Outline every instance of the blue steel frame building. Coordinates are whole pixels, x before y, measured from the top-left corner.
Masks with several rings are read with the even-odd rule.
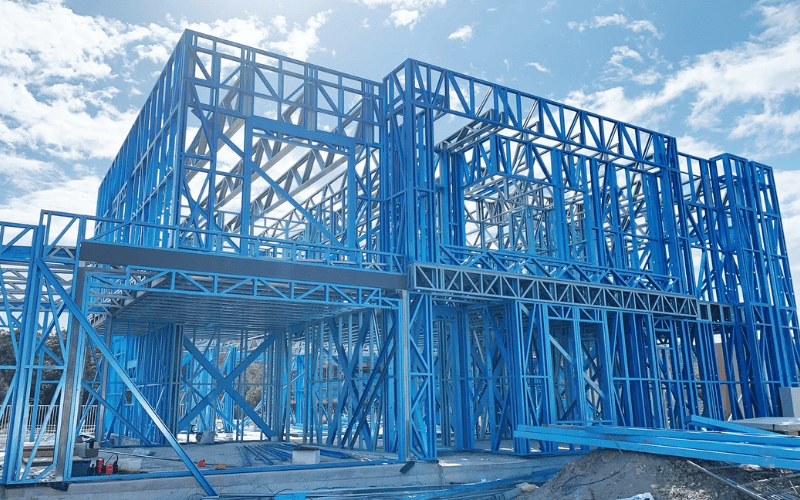
[[[174,436],[190,429],[255,430],[281,440],[297,434],[306,442],[396,453],[399,460],[435,458],[440,450],[481,448],[525,454],[559,451],[552,443],[513,438],[515,428],[557,423],[684,429],[689,414],[719,419],[781,415],[778,388],[798,385],[800,334],[772,168],[728,153],[707,160],[681,153],[673,137],[410,59],[379,81],[367,80],[187,30],[174,51],[100,187],[95,217],[43,211],[39,225],[0,223],[0,328],[11,332],[16,363],[0,369],[15,373],[1,410],[9,415],[2,482],[8,484],[72,478],[71,450],[89,412],[97,412],[96,434],[103,441],[172,445],[209,492],[209,485],[182,451]],[[35,424],[44,412],[58,423],[51,437]],[[53,446],[52,464],[31,466],[47,446]],[[47,405],[38,401],[45,385],[56,388]]]

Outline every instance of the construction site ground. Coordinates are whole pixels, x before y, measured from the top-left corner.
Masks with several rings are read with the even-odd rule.
[[[568,464],[554,477],[543,486],[531,492],[522,494],[517,497],[522,500],[546,500],[559,499],[582,500],[612,500],[633,498],[646,499],[648,494],[655,500],[746,500],[754,497],[738,491],[690,464],[686,459],[665,456],[604,449],[594,451]],[[748,473],[748,468],[744,466],[738,469],[743,474]],[[708,466],[707,462],[694,462]]]
[[[539,500],[611,500],[626,499],[645,500],[800,499],[793,482],[800,488],[800,478],[787,471],[690,460],[666,456],[602,449],[583,454],[544,455],[528,457],[482,452],[444,452],[436,462],[399,462],[390,454],[346,450],[321,446],[320,465],[302,466],[291,462],[291,447],[297,444],[263,441],[240,442],[220,442],[210,445],[191,443],[183,446],[195,464],[201,463],[204,474],[221,498],[271,498],[283,494],[300,493],[306,498],[462,499]],[[185,466],[170,447],[118,447],[101,449],[99,455],[106,463],[118,460],[141,467],[140,472],[90,478],[78,478],[68,485],[53,483],[21,488],[0,488],[0,499],[62,499],[167,500],[208,498],[192,476],[152,477],[156,474],[185,473]],[[732,488],[726,481],[743,485],[751,484],[749,495]],[[713,477],[708,471],[726,478]]]
[[[329,454],[321,456],[321,463],[313,466],[296,465],[289,461],[274,460],[272,465],[264,464],[251,453],[249,467],[241,453],[242,446],[259,446],[262,451],[274,448],[288,450],[285,442],[220,442],[209,445],[191,443],[183,447],[194,463],[204,461],[203,473],[221,498],[273,498],[276,494],[303,493],[309,498],[406,498],[438,492],[446,495],[447,490],[474,483],[488,485],[500,481],[498,488],[501,492],[516,488],[516,484],[527,481],[544,482],[578,455],[527,457],[481,452],[465,452],[441,453],[439,460],[426,462],[398,462],[393,455],[319,447]],[[199,500],[207,497],[193,476],[157,477],[147,473],[179,473],[187,470],[170,447],[122,447],[101,449],[98,456],[106,461],[141,460],[141,472],[98,477],[76,478],[61,491],[58,484],[43,483],[33,487],[13,488],[0,486],[0,499],[18,499],[65,500],[77,498],[92,500],[171,500],[186,499]],[[481,498],[454,492],[454,498]],[[331,456],[345,451],[348,457]]]

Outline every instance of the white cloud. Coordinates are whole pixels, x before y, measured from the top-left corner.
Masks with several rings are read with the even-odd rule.
[[[644,31],[649,31],[650,33],[658,38],[662,38],[663,35],[660,34],[652,22],[647,20],[636,20],[627,25],[626,27],[631,30],[637,33]]]
[[[0,179],[4,185],[11,186],[18,190],[22,190],[27,191],[35,188],[44,179],[50,178],[53,174],[57,172],[57,166],[53,163],[31,158],[21,156],[11,151],[0,151]]]
[[[385,6],[389,6],[391,10],[387,24],[390,20],[395,27],[404,26],[409,26],[409,29],[413,29],[416,24],[430,8],[444,6],[447,0],[355,0],[371,8],[375,8]]]
[[[219,37],[228,40],[251,46],[265,48],[267,47],[267,41],[270,37],[270,29],[256,16],[251,16],[246,19],[236,18],[225,20],[217,20],[211,23],[189,23],[183,18],[178,22],[171,25],[174,34],[180,35],[183,31],[187,29]],[[177,42],[176,38],[173,44]]]
[[[527,62],[526,61],[525,66],[531,67],[531,66],[535,68],[537,70],[544,73],[550,73],[551,71],[550,69],[544,66],[537,62]]]
[[[139,60],[148,60],[159,65],[163,64],[168,60],[171,53],[170,46],[166,44],[162,45],[150,44],[139,44],[134,49],[139,56]],[[178,41],[176,40],[169,40],[174,42],[172,45]]]
[[[276,15],[272,20],[272,25],[281,33],[287,33],[287,27],[286,29],[287,24],[285,16],[281,15]]]
[[[331,13],[331,9],[312,16],[304,24],[294,23],[292,26],[284,15],[276,15],[267,24],[255,15],[247,18],[218,19],[211,23],[188,22],[186,18],[176,20],[168,15],[165,26],[151,24],[147,27],[149,34],[147,42],[134,47],[140,60],[149,60],[160,65],[166,62],[184,30],[191,30],[250,46],[283,53],[295,59],[306,60],[312,53],[321,50],[317,30],[326,23]]]
[[[11,221],[26,224],[38,224],[40,212],[42,208],[53,211],[94,215],[96,207],[96,196],[101,180],[98,176],[90,174],[76,178],[45,184],[45,188],[27,193],[23,196],[17,196],[0,205],[0,220]]]
[[[448,36],[448,39],[452,40],[459,39],[465,42],[470,40],[473,36],[473,28],[468,25],[464,25],[459,28]]]
[[[420,12],[417,10],[410,10],[403,9],[399,10],[396,10],[391,13],[390,17],[396,27],[399,26],[404,26],[408,25],[410,29],[413,29],[420,17]]]
[[[612,48],[612,55],[609,61],[609,63],[616,66],[620,66],[623,60],[630,58],[640,62],[642,62],[642,58],[640,54],[636,51],[627,46],[618,46]]]
[[[5,96],[0,101],[0,115],[6,127],[13,130],[14,134],[0,137],[0,141],[10,145],[39,147],[60,158],[72,160],[84,158],[111,158],[116,153],[132,123],[136,113],[131,110],[123,112],[116,109],[109,100],[118,90],[111,86],[92,91],[80,85],[60,84],[42,88],[29,84],[23,80],[3,75],[0,79],[0,95]]]
[[[307,20],[304,28],[298,25],[294,26],[290,32],[285,26],[285,20],[281,15],[279,22],[281,26],[281,33],[286,35],[286,39],[281,41],[269,43],[269,49],[284,53],[293,58],[305,61],[311,53],[319,50],[319,39],[317,35],[317,30],[326,23],[327,19],[331,12],[329,9],[328,11],[318,13]]]
[[[304,59],[317,50],[321,50],[318,32],[331,11],[319,13],[300,25],[278,16],[267,24],[255,16],[202,23],[193,23],[168,17],[159,24],[136,25],[105,18],[79,15],[66,6],[66,0],[32,2],[0,0],[0,162],[0,220],[37,222],[40,207],[74,212],[93,213],[97,188],[100,181],[99,172],[117,152],[139,111],[126,108],[127,96],[141,94],[140,88],[149,89],[185,28],[250,45],[285,53],[294,58]]]
[[[656,68],[651,67],[642,73],[631,75],[630,78],[633,81],[642,85],[650,85],[654,84],[662,78],[662,74],[655,69]]]
[[[781,214],[785,241],[790,259],[791,269],[796,297],[800,297],[800,251],[800,182],[798,182],[800,171],[794,170],[792,171],[775,171],[774,176]]]
[[[266,33],[255,19],[220,21],[210,24],[191,24],[167,19],[168,26],[137,26],[103,18],[78,15],[65,6],[62,0],[35,3],[0,1],[0,91],[4,97],[0,102],[1,143],[9,147],[28,147],[69,160],[114,157],[137,113],[133,110],[118,109],[113,101],[119,90],[117,81],[142,60],[162,65],[185,27],[239,39],[244,43],[260,42],[254,32]]]
[[[729,135],[729,139],[743,139],[757,137],[764,148],[778,148],[782,150],[792,150],[797,149],[797,141],[800,136],[800,110],[789,112],[775,111],[771,103],[767,102],[762,112],[747,112],[738,118],[735,126]],[[758,148],[758,153],[766,152]]]
[[[631,60],[642,63],[643,59],[639,52],[625,45],[623,46],[617,46],[612,48],[611,55],[607,63],[607,68],[604,72],[604,79],[610,81],[619,80],[617,81],[634,80],[634,71],[625,64],[626,60]],[[647,77],[643,75],[639,79],[646,79]]]
[[[677,146],[679,151],[689,155],[707,159],[711,158],[724,152],[722,148],[705,140],[697,139],[689,135],[685,135],[677,138]]]
[[[607,26],[620,26],[637,33],[648,31],[657,38],[662,38],[663,36],[656,28],[652,22],[647,20],[640,20],[628,21],[627,17],[618,13],[606,16],[595,16],[591,21],[584,21],[580,23],[572,21],[567,24],[570,29],[575,29],[582,32],[589,28],[595,29]]]
[[[137,26],[103,18],[78,15],[65,6],[62,0],[34,3],[0,1],[0,91],[4,97],[0,102],[0,143],[10,147],[29,147],[68,160],[114,157],[138,111],[118,109],[114,102],[122,84],[116,81],[121,77],[127,82],[134,83],[127,75],[138,63],[147,62],[161,66],[168,58],[183,30],[189,29],[250,45],[277,51],[302,60],[320,48],[317,31],[326,21],[330,11],[322,12],[308,19],[304,25],[290,26],[284,17],[276,16],[269,27],[257,18],[218,20],[211,23],[193,23],[168,17],[163,25]],[[140,91],[132,86],[132,96]]]
[[[369,29],[370,27],[368,18],[364,18],[362,21],[361,26],[362,28]]]
[[[642,64],[645,60],[641,53],[633,49],[626,45],[613,47],[610,56],[603,74],[603,81],[632,81],[644,86],[651,85],[659,81],[662,77],[661,73],[656,69],[660,66],[670,70],[671,66],[659,56],[657,49],[652,50],[646,56],[653,65],[643,71],[635,70],[625,63],[630,62]]]
[[[655,72],[640,75],[638,83],[646,83],[661,79],[665,82],[658,89],[632,93],[620,86],[589,93],[582,90],[571,92],[566,99],[572,104],[638,124],[655,127],[668,115],[672,106],[688,100],[690,108],[687,124],[694,130],[702,129],[727,132],[730,139],[765,138],[749,148],[761,155],[785,154],[800,148],[800,114],[792,104],[800,92],[800,19],[800,2],[775,5],[758,4],[757,8],[763,15],[764,32],[732,48],[705,53],[687,61],[680,69],[663,77]],[[739,117],[721,119],[725,112]]]
[[[358,0],[363,4],[371,8],[388,5],[391,6],[392,10],[411,9],[416,9],[425,10],[437,6],[444,6],[447,0]]]
[[[546,12],[550,10],[556,6],[558,2],[556,1],[558,0],[549,0],[544,6],[539,9],[542,12]]]
[[[588,25],[593,28],[597,28],[609,25],[623,25],[627,22],[627,18],[623,15],[619,14],[615,14],[607,16],[596,16],[592,22]]]
[[[32,3],[0,1],[0,65],[5,76],[10,73],[26,76],[28,81],[39,83],[53,77],[68,80],[79,78],[98,79],[110,77],[112,70],[107,58],[123,54],[127,44],[148,37],[147,29],[135,28],[120,22],[97,17],[82,16],[75,14],[58,0],[47,2]]]
[[[0,91],[4,97],[0,101],[0,143],[4,148],[31,147],[66,159],[110,157],[118,148],[133,119],[133,112],[118,109],[111,103],[119,91],[112,81],[119,75],[114,67],[123,67],[127,47],[149,38],[149,29],[99,17],[80,16],[74,13],[59,0],[35,3],[0,1]]]
[[[634,98],[628,98],[623,87],[618,86],[612,88],[588,94],[581,90],[571,91],[564,100],[566,104],[584,109],[588,109],[595,113],[619,120],[653,128],[664,118],[666,109],[661,108],[670,102],[654,92],[645,92]]]
[[[147,28],[149,34],[144,43],[137,45],[135,51],[139,57],[137,61],[148,60],[160,67],[167,61],[184,30],[191,30],[247,45],[264,49],[269,49],[270,32],[272,28],[277,33],[285,36],[290,33],[285,29],[287,20],[282,16],[273,17],[271,28],[254,15],[246,19],[235,18],[226,20],[217,20],[211,23],[199,23],[189,22],[185,17],[175,21],[171,16],[167,16],[164,26],[151,24]]]
[[[788,171],[775,171],[774,174],[781,212],[783,217],[787,217],[800,216],[800,182],[796,182],[800,176],[800,171],[796,170]],[[800,232],[796,235],[800,243]]]

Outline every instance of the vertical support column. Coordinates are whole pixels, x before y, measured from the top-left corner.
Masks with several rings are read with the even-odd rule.
[[[177,435],[178,431],[179,411],[180,407],[181,373],[182,345],[184,326],[181,324],[172,324],[170,331],[172,338],[171,344],[172,348],[171,362],[170,379],[170,400],[168,418],[166,423],[173,434]],[[103,368],[107,371],[107,365]]]
[[[75,430],[73,426],[77,418],[81,389],[80,381],[83,368],[85,338],[81,331],[80,319],[73,312],[68,330],[66,348],[68,353],[64,360],[66,366],[60,411],[57,451],[55,457],[55,474],[57,480],[69,479],[71,463],[72,450],[75,443]],[[77,308],[82,311],[84,299],[85,268],[79,267],[74,279],[72,291]]]
[[[509,352],[509,364],[508,369],[510,388],[511,420],[513,429],[520,425],[532,425],[525,409],[525,401],[530,397],[525,392],[526,388],[523,377],[524,359],[524,347],[523,337],[525,333],[521,316],[521,304],[517,301],[508,301],[506,305],[506,335]],[[528,453],[528,439],[513,438],[514,453]]]
[[[312,331],[313,327],[311,323],[305,324],[305,337],[304,341],[305,347],[303,381],[303,410],[302,414],[303,430],[303,444],[307,443],[310,432],[313,432],[312,416],[314,409],[311,393],[311,379],[315,374],[316,364],[315,355],[312,351],[312,346],[316,345],[312,337]]]
[[[566,260],[569,258],[568,245],[568,232],[565,211],[563,172],[564,167],[563,160],[563,153],[557,149],[553,149],[550,154],[551,160],[551,176],[553,183],[553,210],[555,221],[555,229],[551,234],[555,233],[556,243],[556,258],[560,260]]]
[[[414,119],[413,168],[409,176],[414,181],[409,191],[411,203],[409,217],[412,224],[412,230],[408,235],[412,245],[416,244],[415,260],[425,262],[431,262],[435,260],[436,250],[438,243],[436,236],[435,219],[434,213],[435,209],[434,161],[433,144],[433,114],[430,108],[425,107],[418,113],[414,113]]]
[[[602,319],[599,325],[597,356],[602,358],[602,362],[601,373],[599,377],[602,382],[601,388],[605,391],[604,412],[603,419],[610,421],[611,425],[616,425],[617,419],[617,408],[615,404],[615,390],[613,382],[612,369],[611,342],[609,332],[608,317],[603,311],[599,311],[598,316]]]
[[[409,316],[408,341],[402,344],[408,349],[407,362],[409,366],[408,379],[409,386],[407,399],[410,427],[410,450],[420,459],[426,460],[436,458],[436,430],[435,385],[433,363],[432,300],[429,294],[410,293],[409,298]]]
[[[655,330],[654,319],[652,314],[646,314],[646,327],[643,333],[646,335],[646,348],[644,353],[649,359],[649,371],[653,381],[653,385],[649,392],[649,398],[653,406],[653,413],[652,418],[649,424],[656,428],[662,428],[666,427],[665,416],[666,412],[664,407],[665,403],[661,391],[661,379],[658,375],[657,365],[658,361],[657,354],[657,340]]]
[[[458,333],[456,337],[457,346],[455,351],[459,367],[457,371],[458,377],[457,385],[459,389],[459,405],[457,409],[460,414],[459,436],[456,437],[457,444],[462,449],[475,449],[475,423],[473,407],[472,370],[471,352],[473,348],[471,344],[472,340],[469,328],[469,315],[467,311],[461,310],[458,314]]]
[[[348,148],[347,153],[347,168],[346,195],[347,201],[344,215],[346,219],[346,244],[347,248],[354,249],[358,247],[357,244],[356,225],[358,217],[358,205],[357,194],[358,184],[356,178],[356,167],[355,152],[353,148]]]
[[[678,288],[674,292],[692,294],[694,278],[692,274],[693,265],[688,236],[688,212],[683,193],[683,189],[677,163],[677,152],[674,140],[668,139],[667,167],[660,170],[657,175],[657,186],[653,186],[653,190],[650,199],[660,202],[660,221],[663,226],[660,247],[666,254],[663,262],[665,267],[663,273],[679,280]]]
[[[242,178],[241,201],[241,219],[239,231],[242,236],[252,236],[251,225],[251,189],[253,154],[253,132],[251,120],[245,119],[244,132],[244,143],[242,163]],[[243,239],[240,245],[240,253],[244,255],[257,256],[257,250],[254,243]]]
[[[42,278],[41,273],[35,263],[41,254],[44,243],[44,226],[39,226],[32,230],[31,250],[26,285],[27,291],[22,313],[16,367],[15,385],[9,411],[10,416],[5,457],[2,472],[3,485],[24,480],[20,476],[25,435],[29,418],[27,409],[30,390],[33,360],[37,335],[39,328],[38,320],[42,286]]]
[[[411,432],[410,413],[410,368],[409,357],[410,303],[408,291],[401,290],[400,321],[395,331],[396,337],[395,341],[396,349],[395,361],[398,368],[396,372],[398,390],[396,398],[397,449],[398,459],[402,461],[407,460],[410,455]]]
[[[96,424],[95,425],[95,435],[96,443],[98,447],[102,446],[103,435],[104,431],[106,412],[106,406],[103,404],[98,404]],[[108,363],[103,359],[101,373],[99,378],[100,382],[99,392],[102,399],[106,402],[108,387],[108,378],[109,368]],[[106,318],[105,326],[104,339],[106,345],[111,345],[111,340],[114,318],[110,316]],[[176,385],[175,389],[178,390],[180,386]],[[180,357],[177,362],[180,363]]]
[[[553,361],[553,356],[551,350],[551,345],[553,341],[551,333],[549,317],[548,306],[544,304],[536,304],[538,310],[536,315],[540,330],[539,339],[539,347],[542,359],[541,363],[542,369],[542,373],[545,377],[543,383],[543,399],[546,403],[546,407],[542,409],[542,424],[554,424],[558,422],[555,399],[557,395],[554,390],[553,385],[554,376]],[[540,441],[540,451],[549,453],[557,451],[557,443],[546,441]]]

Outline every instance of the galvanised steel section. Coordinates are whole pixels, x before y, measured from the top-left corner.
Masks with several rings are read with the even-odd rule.
[[[206,431],[226,432],[230,439],[268,438],[387,452],[399,460],[435,458],[441,449],[483,449],[521,453],[558,452],[556,431],[532,432],[550,424],[683,430],[699,421],[782,415],[778,389],[800,385],[800,333],[772,169],[730,154],[707,159],[681,154],[673,137],[410,59],[379,83],[197,33],[185,32],[101,185],[95,217],[43,211],[39,226],[0,223],[0,334],[9,354],[0,371],[8,385],[0,410],[9,415],[2,479],[5,484],[72,479],[72,448],[88,414],[97,412],[96,437],[102,445],[173,445],[187,471],[152,475],[192,474],[210,496],[214,490],[179,445]],[[594,433],[567,441],[575,446],[607,441]],[[38,425],[43,411],[59,420],[55,431]]]

